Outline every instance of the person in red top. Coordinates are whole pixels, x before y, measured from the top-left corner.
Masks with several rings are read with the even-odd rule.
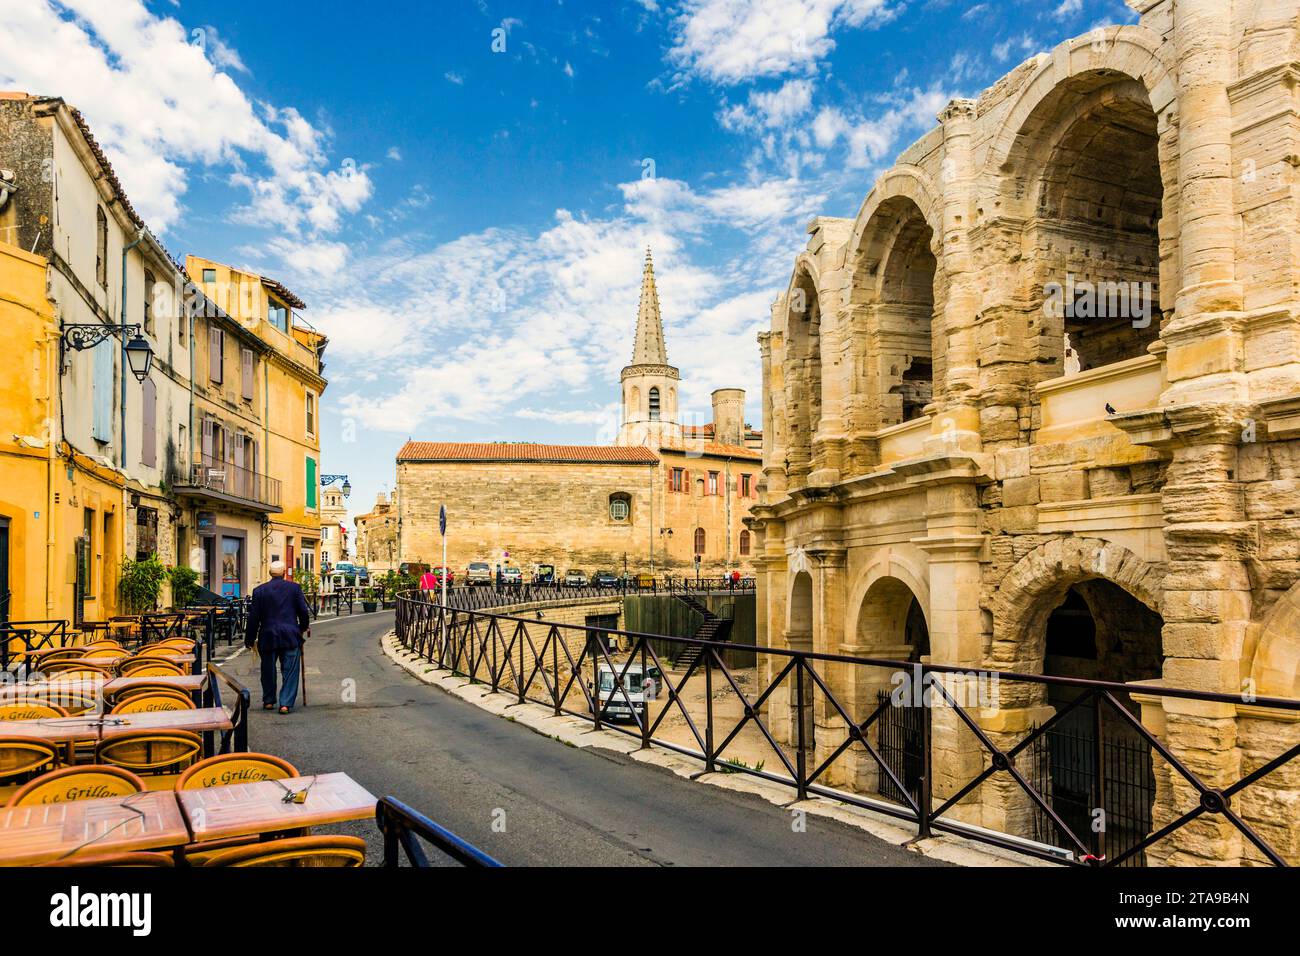
[[[733,570],[733,571],[730,577],[731,582],[731,586],[733,590],[739,586],[741,575],[738,570]]]
[[[437,575],[431,570],[425,572],[421,577],[419,585],[420,589],[426,592],[426,596],[429,596],[428,592],[435,591],[441,586]]]

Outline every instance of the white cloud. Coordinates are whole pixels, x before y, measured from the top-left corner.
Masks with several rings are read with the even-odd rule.
[[[937,124],[936,116],[952,98],[952,94],[936,88],[925,90],[914,88],[905,93],[884,98],[889,108],[880,114],[869,117],[862,115],[850,117],[837,108],[824,107],[813,121],[813,130],[818,146],[828,148],[843,138],[847,148],[847,167],[854,169],[866,168],[892,156],[898,145],[902,133],[909,130],[925,130]]]
[[[341,214],[356,211],[372,192],[365,169],[355,166],[327,172],[326,135],[292,109],[253,103],[221,67],[239,70],[243,62],[215,31],[192,37],[176,19],[151,13],[140,0],[123,0],[110,4],[89,0],[31,0],[0,6],[0,86],[62,97],[82,110],[112,161],[133,203],[154,229],[162,233],[179,218],[192,166],[235,169],[231,182],[247,190],[250,198],[241,218],[260,226],[326,232],[338,228]]]
[[[720,121],[725,128],[735,131],[785,127],[809,111],[812,103],[813,83],[806,79],[787,80],[779,89],[763,92],[750,92],[746,105],[737,104],[724,110],[720,116]]]
[[[400,149],[396,146],[390,146],[386,153],[386,158],[396,162],[401,162],[403,158]]]
[[[219,68],[229,68],[248,75],[250,71],[243,62],[237,50],[224,42],[215,26],[207,25],[191,33],[191,42],[201,42],[206,45],[209,57],[214,65]]]
[[[444,73],[444,78],[455,85],[463,85],[465,81],[463,75],[452,71],[448,71]]]
[[[1063,0],[1054,12],[1054,16],[1058,19],[1064,19],[1082,11],[1083,5],[1083,0]]]
[[[668,56],[682,80],[695,75],[717,83],[732,84],[759,77],[771,77],[794,73],[810,73],[836,46],[830,35],[837,29],[879,24],[891,19],[896,11],[887,0],[685,0],[672,24],[673,40]]]

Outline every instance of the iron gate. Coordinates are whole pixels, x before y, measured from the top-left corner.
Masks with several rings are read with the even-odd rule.
[[[1076,707],[1034,741],[1030,749],[1034,783],[1053,810],[1075,834],[1090,836],[1092,854],[1098,858],[1117,857],[1143,841],[1151,831],[1155,785],[1150,744],[1117,720],[1098,719],[1095,707],[1089,704]],[[1048,815],[1039,808],[1034,817],[1034,838],[1047,844],[1059,844],[1062,836]],[[1139,852],[1121,862],[1121,866],[1144,867],[1144,853]],[[1099,828],[1093,811],[1101,806],[1104,825]]]
[[[892,701],[890,692],[880,691],[877,695],[877,707],[883,708],[878,724],[877,742],[881,757],[905,787],[913,802],[919,801],[924,764],[925,721],[929,719],[928,708],[911,701],[908,694],[902,703]],[[876,791],[891,801],[905,804],[910,803],[886,773],[878,773]]]

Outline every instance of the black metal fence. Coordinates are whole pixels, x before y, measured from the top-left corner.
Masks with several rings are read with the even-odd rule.
[[[395,631],[402,645],[428,662],[513,696],[639,739],[643,748],[654,746],[699,758],[708,772],[720,769],[753,775],[791,787],[801,799],[813,793],[881,812],[915,825],[920,838],[944,831],[1052,861],[1091,866],[1133,865],[1151,847],[1203,815],[1221,818],[1241,833],[1264,861],[1285,867],[1288,863],[1232,806],[1235,797],[1300,755],[1300,743],[1273,757],[1226,787],[1207,783],[1124,706],[1133,687],[1120,683],[750,646],[763,677],[757,690],[745,691],[722,657],[734,644],[565,624],[491,612],[475,607],[437,605],[420,591],[398,596]],[[1139,741],[1197,796],[1193,805],[1180,807],[1170,823],[1106,847],[1055,797],[1042,774],[1044,738],[1065,731],[1074,711],[1089,707],[1099,714],[1097,748],[1124,755],[1108,728],[1120,728],[1128,741]],[[1009,742],[1006,735],[985,731],[975,713],[988,705],[959,698],[969,686],[998,687],[996,700],[1043,701],[1052,688],[1074,695],[1052,718]],[[1032,833],[1001,833],[962,822],[952,811],[993,777],[1040,818],[1039,843]],[[941,792],[936,787],[935,722],[941,713],[949,730],[971,740],[984,768],[964,780],[948,778]],[[902,699],[919,705],[899,708],[898,694],[873,694],[865,718],[830,687],[827,676],[831,667],[865,677],[869,686],[884,687],[904,676]],[[883,800],[827,786],[830,767],[848,752],[874,766]],[[745,726],[755,727],[778,760],[778,772],[748,766],[727,753]],[[639,710],[631,697],[640,678],[628,678],[634,662],[640,674],[659,674],[665,701],[658,714]],[[1239,704],[1240,696],[1144,685],[1141,692],[1152,697]],[[659,649],[666,643],[695,647],[699,653],[684,672],[674,676]],[[730,730],[714,711],[716,691],[728,691],[738,698],[742,716]],[[695,746],[667,741],[662,732],[665,718],[674,711],[682,717]],[[1300,714],[1300,699],[1255,698],[1251,707]],[[1107,773],[1099,773],[1087,783],[1089,806],[1105,808]],[[683,692],[694,681],[703,685],[702,714],[689,712]],[[626,704],[635,726],[611,724],[610,707]],[[613,693],[597,691],[600,670],[613,671]],[[606,641],[588,639],[597,633],[616,636],[621,652],[616,661]],[[788,723],[777,741],[777,689]]]

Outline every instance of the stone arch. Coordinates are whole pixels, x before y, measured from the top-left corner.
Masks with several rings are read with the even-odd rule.
[[[863,612],[869,613],[869,601],[874,597],[882,598],[886,608],[885,615],[897,617],[899,611],[898,604],[902,594],[897,588],[903,588],[918,601],[928,629],[930,622],[930,598],[928,564],[925,554],[911,545],[885,547],[858,576],[849,594],[845,632],[846,639],[859,646],[873,646],[861,639],[866,630]],[[903,606],[900,613],[906,615],[908,608]]]
[[[787,413],[786,451],[789,474],[797,478],[806,476],[812,466],[812,441],[820,423],[822,408],[822,319],[818,268],[812,257],[805,253],[800,255],[784,300],[786,333],[784,381]]]
[[[1161,38],[1143,27],[1130,25],[1109,28],[1061,43],[1049,54],[1039,55],[1037,69],[1022,87],[997,132],[991,139],[985,165],[985,176],[997,179],[1026,165],[1026,153],[1033,140],[1034,120],[1050,116],[1052,109],[1080,78],[1100,79],[1126,77],[1140,82],[1146,90],[1153,110],[1164,122],[1168,122],[1168,110],[1176,98],[1175,69],[1163,56]]]
[[[1259,640],[1251,659],[1249,672],[1255,693],[1261,696],[1300,697],[1300,581],[1279,598],[1266,614],[1259,626]]]
[[[1053,539],[1021,558],[1003,578],[992,600],[993,644],[989,657],[996,668],[1034,672],[1041,671],[1045,650],[1045,634],[1047,619],[1072,586],[1089,580],[1102,579],[1113,583],[1154,612],[1160,613],[1163,603],[1163,568],[1142,558],[1121,545],[1098,538],[1071,537]]]
[[[810,572],[806,570],[800,570],[792,575],[789,598],[787,603],[786,646],[796,650],[812,650],[813,630],[813,584]]]
[[[900,164],[892,167],[879,177],[857,214],[853,232],[847,248],[848,264],[855,263],[862,257],[865,243],[871,242],[872,222],[881,206],[899,198],[911,200],[936,235],[942,232],[942,216],[940,193],[930,176],[919,166]],[[855,302],[858,291],[855,284]]]
[[[1159,334],[1162,311],[1172,307],[1177,282],[1161,283],[1163,260],[1171,278],[1176,250],[1177,158],[1171,126],[1175,88],[1157,38],[1140,27],[1113,28],[1067,42],[1037,62],[993,138],[986,162],[977,216],[1024,223],[1021,243],[1028,252],[1014,271],[1017,336],[1030,344],[1025,355],[1037,380],[1144,356]]]

